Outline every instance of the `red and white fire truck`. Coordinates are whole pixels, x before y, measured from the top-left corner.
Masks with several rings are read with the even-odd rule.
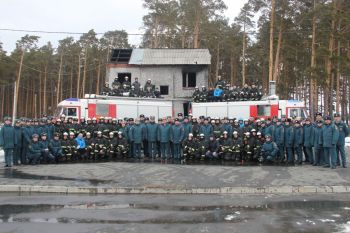
[[[198,103],[192,103],[192,112],[193,116],[205,116],[218,117],[239,118],[248,119],[249,117],[260,118],[279,117],[283,116],[288,117],[304,118],[308,117],[304,101],[290,100],[282,100],[275,99],[271,100],[250,101],[228,102],[220,102]]]
[[[195,117],[203,116],[237,118],[247,118],[252,117],[265,118],[277,116],[282,117],[280,116],[303,118],[307,117],[307,113],[304,102],[295,100],[278,100],[278,98],[255,101],[223,102],[215,102],[195,103],[185,99],[159,99],[145,98],[123,97],[101,96],[102,95],[86,94],[84,99],[73,98],[67,99],[59,103],[55,116],[59,116],[63,114],[69,117],[81,118],[108,117],[114,118],[137,117],[141,114],[148,116],[153,116],[160,118],[170,116],[176,116],[179,112],[187,116],[190,112]]]

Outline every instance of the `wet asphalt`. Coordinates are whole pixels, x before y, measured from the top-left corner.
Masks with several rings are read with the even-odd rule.
[[[264,196],[244,195],[169,195],[165,196],[157,195],[108,195],[100,196],[78,195],[32,195],[0,194],[0,232],[149,232],[155,233],[162,232],[309,232],[321,233],[336,232],[350,232],[350,198],[346,195],[268,195]]]

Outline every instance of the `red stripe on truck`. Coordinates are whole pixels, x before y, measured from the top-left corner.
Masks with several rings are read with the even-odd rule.
[[[116,118],[116,105],[114,104],[110,104],[109,107],[109,117]]]
[[[254,117],[254,118],[258,116],[257,106],[255,105],[251,105],[250,108],[250,117]]]
[[[88,104],[88,118],[92,118],[96,117],[96,104]]]
[[[278,114],[279,106],[277,105],[271,105],[271,117],[278,116]]]

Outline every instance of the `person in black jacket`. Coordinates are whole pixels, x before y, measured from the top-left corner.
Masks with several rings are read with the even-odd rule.
[[[205,155],[206,158],[211,159],[218,159],[219,155],[219,150],[220,146],[218,141],[217,141],[213,135],[211,135],[209,139],[208,145],[208,149]]]

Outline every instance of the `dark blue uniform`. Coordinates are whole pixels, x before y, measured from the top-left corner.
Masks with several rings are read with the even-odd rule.
[[[313,126],[310,124],[305,124],[303,128],[303,134],[304,142],[303,144],[304,148],[305,160],[306,162],[310,162],[312,164],[314,163],[313,154],[313,149],[312,151],[313,144],[314,138],[313,140],[314,134]]]
[[[345,138],[349,135],[349,131],[350,132],[348,127],[347,124],[341,121],[342,122],[337,123],[336,121],[335,124],[337,127],[339,131],[339,137],[336,146],[337,165],[340,165],[340,160],[341,158],[342,166],[345,167],[346,167],[346,162],[345,143]]]
[[[325,124],[323,128],[322,135],[322,141],[324,152],[325,163],[325,167],[337,168],[336,167],[337,160],[336,155],[336,145],[338,141],[339,133],[338,129],[335,125],[331,123],[332,124]]]
[[[0,147],[3,147],[4,151],[5,159],[5,166],[7,166],[11,167],[13,163],[13,152],[15,147],[17,143],[17,140],[14,127],[11,126],[11,124],[6,124],[1,128],[0,133]]]

